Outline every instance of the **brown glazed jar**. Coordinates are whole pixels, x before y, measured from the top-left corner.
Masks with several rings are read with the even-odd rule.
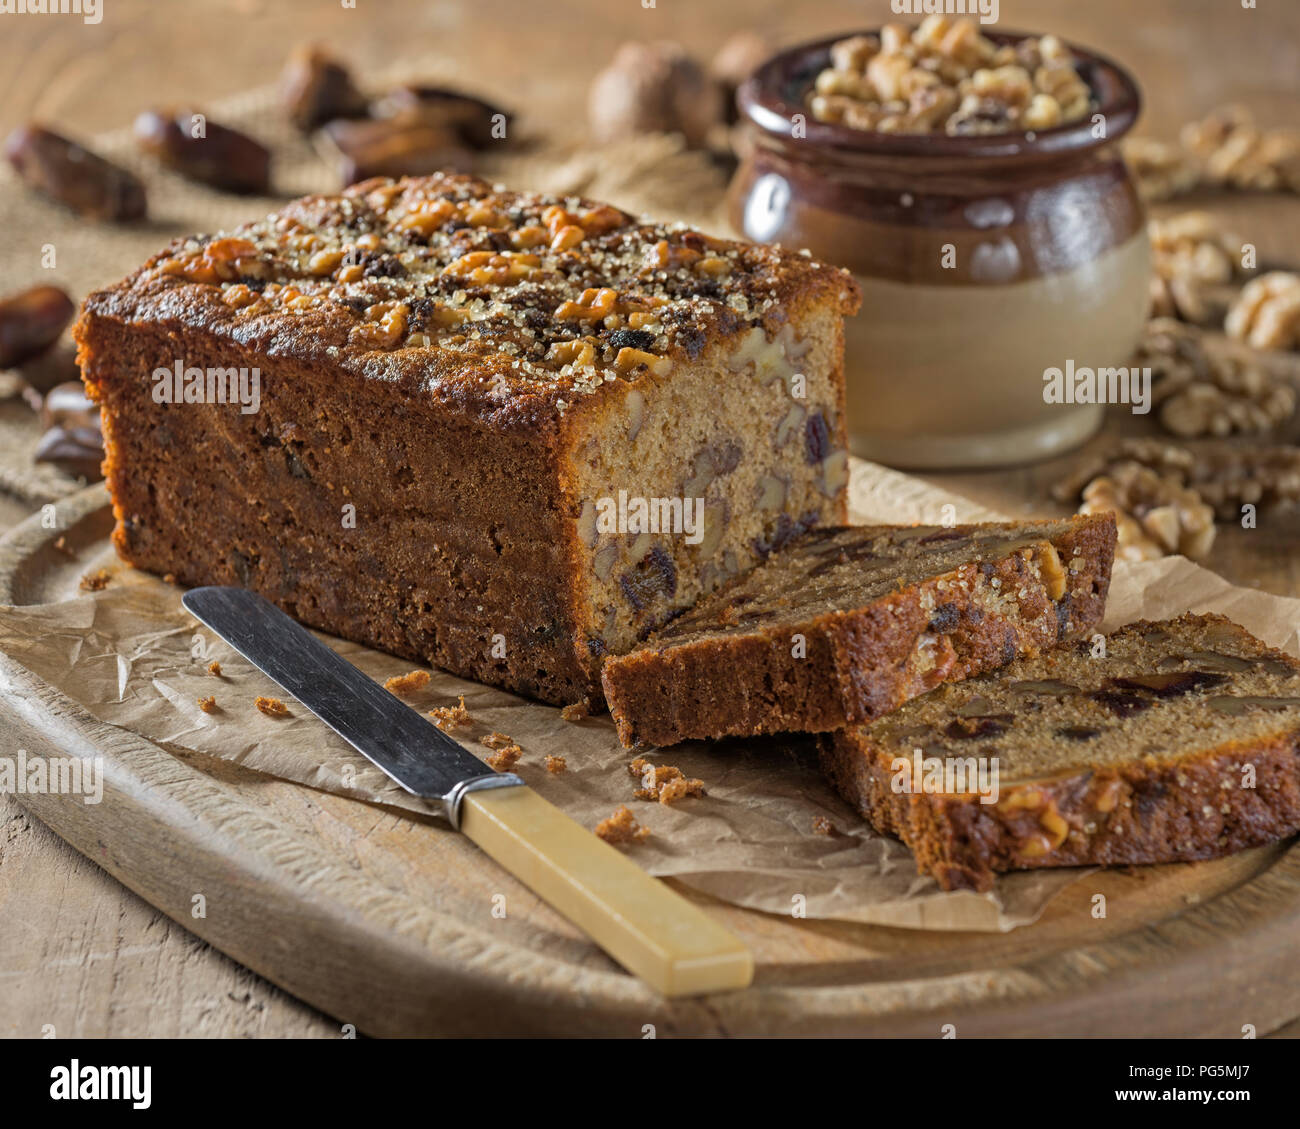
[[[852,269],[864,292],[862,311],[845,326],[849,432],[855,455],[906,468],[960,468],[1024,463],[1060,452],[1085,441],[1101,424],[1102,405],[1046,402],[1045,370],[1126,366],[1147,315],[1150,252],[1141,200],[1116,145],[1138,116],[1140,99],[1135,82],[1119,65],[1072,46],[1078,71],[1093,93],[1095,110],[1080,121],[1040,132],[966,136],[884,134],[814,120],[803,101],[837,37],[784,51],[759,69],[737,94],[747,133],[744,157],[730,188],[729,209],[734,227],[749,239],[808,249],[816,258]],[[994,34],[995,44],[1014,42],[1023,36]]]

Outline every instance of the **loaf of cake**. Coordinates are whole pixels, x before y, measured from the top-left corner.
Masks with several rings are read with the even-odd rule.
[[[1103,615],[1115,546],[1113,514],[1062,520],[956,526],[878,526],[827,528],[811,532],[700,603],[630,653],[607,661],[603,674],[605,694],[623,744],[669,745],[682,740],[796,731],[821,732],[877,717],[944,681],[959,680],[1041,650],[1095,626]]]
[[[310,626],[558,704],[599,698],[601,664],[808,528],[844,520],[847,455],[843,423],[842,321],[859,303],[852,277],[798,252],[714,239],[683,227],[641,223],[610,205],[507,191],[469,176],[361,182],[336,197],[307,197],[229,235],[178,240],[121,283],[89,296],[76,331],[85,383],[102,410],[117,550],[128,563],[193,584],[239,584],[256,590]]]
[[[944,889],[988,889],[996,872],[1037,867],[1155,863],[1213,858],[1289,835],[1300,829],[1300,662],[1267,646],[1224,617],[1186,615],[1170,621],[1132,623],[1099,643],[1083,640],[962,683],[943,686],[877,721],[819,738],[823,765],[840,792],[882,833],[898,836],[914,852],[920,872],[933,876]]]

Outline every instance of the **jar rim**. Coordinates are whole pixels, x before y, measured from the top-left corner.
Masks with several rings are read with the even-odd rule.
[[[831,36],[785,49],[760,66],[740,87],[736,97],[741,115],[771,139],[867,155],[947,158],[1028,158],[1079,153],[1111,143],[1129,131],[1139,116],[1142,101],[1138,84],[1126,67],[1099,53],[1067,42],[1082,77],[1098,102],[1091,114],[1077,121],[1038,131],[971,135],[885,133],[812,119],[803,100],[818,72],[829,64],[831,45],[853,35],[879,35],[879,28]],[[1013,44],[1045,33],[1006,31],[983,33],[998,45]],[[1105,137],[1094,136],[1092,117],[1099,113],[1106,121]],[[793,114],[804,114],[803,137],[795,138]]]

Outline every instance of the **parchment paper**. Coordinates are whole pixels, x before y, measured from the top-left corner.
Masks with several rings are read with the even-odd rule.
[[[942,893],[930,878],[918,878],[912,856],[900,843],[874,835],[821,778],[810,738],[793,737],[683,745],[651,756],[705,782],[707,795],[667,807],[633,798],[635,785],[607,714],[567,723],[558,710],[433,670],[431,685],[406,700],[422,712],[464,696],[474,724],[454,732],[481,756],[489,755],[477,740],[495,730],[511,735],[525,750],[516,771],[542,794],[590,828],[625,803],[652,834],[627,850],[641,865],[739,905],[787,915],[801,896],[807,916],[941,930],[1007,930],[1034,920],[1052,897],[1084,871],[1040,871],[1001,876],[990,894]],[[87,573],[106,566],[113,576],[106,588],[52,604],[0,608],[0,648],[104,721],[145,735],[170,752],[198,753],[326,791],[400,809],[427,811],[295,702],[282,720],[264,716],[253,705],[258,695],[283,696],[276,686],[183,612],[180,589],[121,565],[106,545],[83,561]],[[1238,588],[1181,558],[1116,568],[1107,626],[1191,610],[1224,612],[1273,644],[1300,652],[1300,601]],[[850,489],[854,521],[987,520],[997,516],[900,473],[855,461]],[[376,680],[406,672],[413,664],[336,639],[329,642]],[[543,766],[548,752],[565,756],[569,770],[553,776]],[[828,837],[812,830],[816,816],[828,818],[836,830]],[[196,701],[213,694],[219,710],[205,714]],[[205,670],[214,657],[223,669],[219,679]]]

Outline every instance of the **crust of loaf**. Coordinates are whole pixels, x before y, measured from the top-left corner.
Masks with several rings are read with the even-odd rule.
[[[989,890],[996,873],[1020,869],[1090,865],[1131,865],[1211,859],[1278,840],[1300,831],[1300,731],[1284,726],[1266,737],[1193,749],[1175,758],[1139,757],[1125,763],[1087,766],[1052,777],[1006,785],[995,804],[982,804],[977,796],[895,792],[889,755],[873,746],[864,728],[847,728],[818,738],[822,767],[839,792],[881,833],[898,837],[914,852],[919,872],[934,877],[943,889]],[[1254,766],[1256,787],[1241,788],[1242,767]],[[1278,650],[1268,654],[1300,671],[1300,663]],[[1131,625],[1134,631],[1158,626],[1144,621]]]
[[[1078,559],[1078,570],[1067,575],[1065,596],[1052,602],[1041,581],[1016,554],[982,564],[1005,592],[1020,591],[1014,617],[980,611],[973,616],[975,572],[928,577],[857,609],[825,614],[803,622],[657,648],[653,635],[646,646],[606,663],[601,679],[624,747],[786,731],[825,732],[885,714],[943,681],[955,681],[1004,665],[1022,654],[1031,654],[1094,628],[1103,614],[1115,548],[1114,516],[1105,514],[1071,518],[1052,542],[1064,560]],[[934,664],[917,662],[919,645],[937,603],[953,604],[955,628],[943,635]],[[796,633],[806,638],[806,655],[793,657],[790,637]]]

